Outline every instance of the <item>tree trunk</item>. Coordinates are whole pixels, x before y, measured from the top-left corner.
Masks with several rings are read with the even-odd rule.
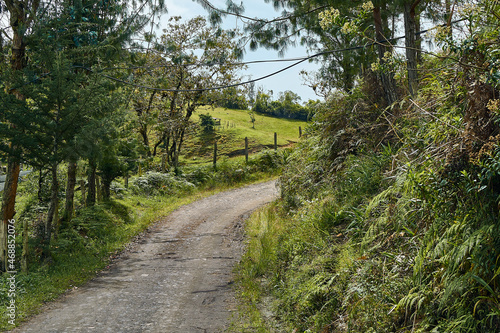
[[[38,199],[39,202],[43,202],[43,183],[45,175],[43,174],[43,170],[40,166],[39,172],[38,183],[38,191],[37,195]]]
[[[36,13],[40,2],[33,2],[33,8],[25,8],[24,2],[4,2],[10,15],[10,23],[12,30],[11,57],[10,63],[12,71],[21,71],[26,65],[26,58],[25,53],[26,45],[24,41],[24,35],[28,21],[33,19],[32,14],[28,17],[26,10],[32,11]],[[20,169],[20,161],[11,157],[9,160],[5,185],[3,193],[2,208],[2,225],[0,229],[0,270],[5,272],[7,265],[6,261],[8,252],[7,243],[7,235],[8,221],[14,217],[15,213],[15,204],[17,193],[18,180]],[[24,96],[14,89],[12,92],[18,100],[24,100]]]
[[[392,47],[385,42],[386,40],[383,33],[383,26],[382,22],[381,9],[379,6],[375,6],[373,10],[373,16],[376,34],[377,47],[379,59],[382,64],[385,63],[384,56],[386,52],[392,52]],[[390,73],[381,73],[380,78],[384,92],[385,98],[388,105],[393,104],[397,99],[397,91],[393,73],[389,72]]]
[[[161,165],[161,170],[164,174],[166,171],[167,155],[168,154],[164,153],[162,154]]]
[[[59,186],[57,174],[58,164],[54,162],[51,169],[52,176],[51,193],[51,199],[47,217],[45,224],[45,230],[43,242],[42,259],[46,259],[50,257],[50,245],[52,233],[52,230],[54,219],[57,215],[56,212],[58,205],[58,196]]]
[[[181,149],[183,142],[185,133],[185,129],[182,129],[180,134],[179,143],[177,149],[177,160],[179,155],[180,157]]]
[[[86,205],[86,192],[85,181],[83,180],[81,180],[80,183],[81,196],[82,200],[81,200],[85,207]]]
[[[102,200],[102,192],[100,180],[100,177],[96,175],[95,179],[96,189],[97,202],[101,202]]]
[[[23,243],[21,261],[21,269],[23,273],[27,273],[29,269],[28,265],[29,247],[29,236],[28,219],[23,219],[23,230],[22,235]]]
[[[5,63],[5,55],[3,47],[4,45],[3,39],[3,35],[1,33],[0,36],[0,63]],[[1,168],[1,164],[0,166]],[[1,174],[1,170],[0,172]]]
[[[104,201],[106,201],[110,199],[110,188],[112,180],[111,179],[103,178],[102,179],[102,197]]]
[[[421,0],[417,0],[414,2],[406,2],[404,6],[404,14],[405,36],[405,46],[407,63],[407,67],[408,85],[409,91],[412,96],[416,93],[418,84],[417,61],[416,28],[417,28],[416,17],[416,7]]]
[[[17,192],[19,172],[20,172],[20,163],[15,159],[10,157],[8,164],[6,179],[3,192],[2,209],[2,225],[0,229],[0,251],[1,271],[7,271],[7,261],[8,249],[7,245],[8,233],[8,222],[15,216],[15,201]]]
[[[170,152],[169,145],[170,147],[170,135],[167,135],[164,145],[165,149],[165,153],[167,156],[167,164],[170,165],[171,165]]]
[[[422,38],[420,33],[418,33],[421,29],[421,19],[420,14],[418,15],[416,15],[415,20],[416,27],[415,29],[416,33],[416,37],[417,59],[417,63],[420,64],[422,63]]]
[[[86,201],[86,205],[89,206],[94,206],[96,202],[96,166],[91,163],[90,166],[90,171],[88,175],[88,191]]]
[[[451,0],[445,0],[445,18],[447,22],[448,34],[448,35],[451,41],[453,38],[453,31],[451,22],[452,20],[454,8],[453,6],[453,11],[451,5]]]
[[[154,156],[154,158],[157,154],[158,147],[164,142],[166,137],[166,133],[164,133],[160,139],[154,144],[153,152],[152,156]]]
[[[149,144],[149,138],[147,132],[147,127],[145,127],[140,129],[140,133],[142,137],[143,141],[143,144],[146,150],[147,156],[150,157],[152,156]]]
[[[169,163],[171,166],[176,167],[177,167],[176,161],[177,145],[175,140],[173,139],[172,138],[172,143],[169,149],[168,148]]]
[[[69,162],[68,166],[67,179],[66,193],[65,202],[65,207],[61,222],[65,224],[69,224],[73,216],[74,206],[74,198],[76,182],[77,164],[76,162]]]

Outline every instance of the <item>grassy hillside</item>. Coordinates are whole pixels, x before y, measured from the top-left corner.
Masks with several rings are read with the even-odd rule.
[[[248,136],[250,153],[254,153],[266,148],[272,148],[274,144],[274,133],[277,132],[277,142],[278,146],[287,146],[299,140],[299,126],[304,130],[307,124],[306,122],[297,120],[277,118],[255,114],[255,128],[252,128],[252,123],[248,111],[219,108],[213,109],[209,107],[204,107],[197,110],[192,117],[192,121],[199,124],[199,114],[210,114],[211,116],[220,120],[221,125],[216,127],[215,135],[211,136],[201,135],[199,131],[197,130],[191,132],[186,143],[184,153],[184,162],[189,163],[203,163],[211,161],[213,150],[213,142],[217,139],[219,156],[224,156],[232,158],[244,155],[244,139]]]

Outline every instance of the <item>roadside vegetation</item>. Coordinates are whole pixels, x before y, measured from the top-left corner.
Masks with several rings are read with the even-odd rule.
[[[499,103],[498,3],[484,2],[462,13],[469,23],[466,38],[453,40],[448,34],[441,35],[442,50],[436,55],[423,55],[419,73],[418,93],[410,94],[405,75],[397,77],[400,97],[395,104],[390,104],[376,80],[366,74],[349,93],[337,93],[321,105],[307,130],[308,135],[292,150],[280,179],[281,198],[277,203],[254,214],[246,227],[249,235],[247,253],[237,270],[239,290],[242,301],[240,317],[234,319],[234,331],[277,332],[498,332],[500,328],[500,252]]]
[[[498,0],[448,1],[413,0],[352,2],[328,0],[272,1],[283,16],[270,20],[244,19],[242,30],[223,30],[219,24],[226,15],[242,16],[243,4],[227,0],[227,10],[218,9],[206,0],[197,0],[209,13],[209,19],[169,17],[160,30],[153,29],[159,16],[166,12],[166,2],[147,0],[78,1],[8,0],[0,3],[0,161],[6,165],[6,180],[2,195],[2,224],[0,228],[0,316],[8,318],[7,305],[16,302],[16,323],[38,310],[40,305],[94,276],[132,239],[170,209],[213,191],[279,175],[281,199],[260,211],[248,222],[248,250],[237,270],[242,308],[232,327],[233,331],[282,332],[500,332],[500,6]],[[279,93],[277,100],[250,81],[241,89],[244,48],[264,47],[282,52],[299,41],[316,55],[298,59],[289,68],[314,57],[323,65],[318,73],[302,73],[305,81],[325,101],[300,103],[300,97],[289,91]],[[33,171],[18,185],[21,164]],[[248,137],[251,160],[244,161],[244,137]],[[298,140],[300,121],[310,120],[302,138]],[[215,141],[220,151],[216,167],[211,161]],[[275,132],[282,150],[260,150],[273,147]],[[424,19],[436,26],[428,31],[421,26]]]
[[[76,289],[108,266],[129,244],[152,224],[168,214],[178,207],[208,195],[237,186],[274,178],[282,166],[287,151],[264,150],[251,157],[248,163],[228,160],[221,163],[215,171],[211,165],[181,168],[176,174],[151,171],[130,178],[127,187],[122,179],[113,182],[111,186],[112,196],[108,199],[98,200],[95,205],[87,206],[80,190],[76,193],[75,200],[76,213],[70,223],[64,223],[55,227],[50,260],[41,260],[43,240],[40,233],[47,212],[45,204],[39,201],[38,194],[32,190],[37,187],[39,178],[36,173],[32,173],[20,184],[19,195],[19,211],[16,217],[16,226],[29,225],[30,234],[27,257],[29,264],[29,271],[16,273],[16,324],[20,324],[30,316],[37,313],[43,304],[55,299],[69,290]],[[9,287],[8,274],[0,277],[0,302],[4,305],[0,309],[0,317],[7,318],[8,291]],[[19,244],[16,258],[22,258],[22,237],[20,233],[15,241]],[[6,319],[0,325],[1,331],[13,328]],[[43,193],[50,192],[45,183],[41,189]]]

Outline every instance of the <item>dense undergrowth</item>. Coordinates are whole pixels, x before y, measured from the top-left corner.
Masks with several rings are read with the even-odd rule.
[[[257,213],[248,223],[249,242],[247,254],[238,269],[241,295],[247,302],[234,329],[267,332],[500,332],[500,229],[499,216],[500,180],[499,111],[498,68],[491,68],[493,55],[498,53],[498,36],[496,30],[487,35],[480,32],[451,49],[438,60],[426,58],[422,66],[425,70],[418,96],[404,98],[390,108],[381,107],[373,83],[367,80],[351,94],[335,96],[318,111],[305,139],[293,151],[280,179],[281,201]]]
[[[108,265],[126,245],[155,221],[169,213],[179,206],[215,192],[241,185],[275,177],[283,164],[287,151],[264,151],[253,156],[248,163],[225,160],[217,166],[215,171],[211,165],[196,167],[187,167],[170,173],[148,172],[130,179],[128,187],[122,182],[113,182],[112,187],[112,198],[90,207],[84,207],[84,201],[78,191],[76,197],[76,214],[69,224],[63,224],[56,228],[57,235],[51,245],[51,256],[49,260],[40,260],[42,246],[40,234],[46,207],[41,206],[37,193],[33,193],[32,189],[38,186],[38,177],[36,173],[32,173],[27,180],[21,183],[19,212],[16,221],[17,227],[21,228],[24,221],[28,222],[30,231],[29,244],[30,251],[28,255],[29,269],[27,273],[22,272],[20,267],[22,234],[19,229],[17,238],[16,269],[16,314],[15,323],[18,324],[38,311],[43,303],[53,300],[63,293],[80,285],[94,276]],[[1,275],[0,280],[0,317],[6,318],[10,285],[7,279],[10,275]],[[0,330],[7,330],[13,326],[3,319],[0,323]]]

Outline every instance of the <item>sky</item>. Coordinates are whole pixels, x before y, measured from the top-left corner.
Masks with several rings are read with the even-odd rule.
[[[299,73],[301,70],[312,71],[319,69],[319,64],[311,63],[306,61],[285,71],[266,79],[256,82],[256,87],[262,87],[267,91],[272,90],[274,99],[278,99],[278,93],[289,90],[299,95],[302,102],[306,102],[310,99],[320,99],[320,97],[316,96],[311,88],[304,85],[301,77]],[[208,13],[203,9],[201,5],[191,0],[166,0],[168,12],[162,19],[166,21],[169,16],[180,16],[186,20],[200,15],[204,16]],[[245,16],[264,18],[270,18],[279,16],[279,12],[275,12],[272,4],[266,3],[262,0],[252,0],[250,1],[245,1]],[[249,65],[249,67],[243,74],[247,80],[250,75],[252,79],[256,79],[277,71],[282,69],[294,63],[292,62],[280,62],[282,63],[259,64]],[[255,51],[247,50],[243,61],[264,60],[271,60],[280,59],[276,51],[260,48]],[[283,58],[294,58],[308,56],[307,50],[303,47],[297,47],[288,49]],[[242,22],[233,17],[229,17],[224,20],[224,27],[231,28],[242,27]],[[211,3],[218,8],[225,8],[225,1],[219,0],[212,0]]]

